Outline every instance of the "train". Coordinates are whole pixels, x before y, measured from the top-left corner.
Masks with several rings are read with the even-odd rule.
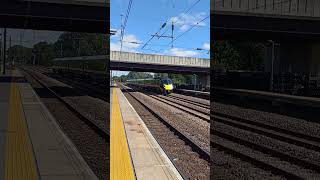
[[[158,92],[164,95],[167,95],[173,92],[174,88],[174,86],[172,80],[168,78],[150,78],[146,79],[133,79],[127,80],[125,84],[129,86],[131,86],[144,89],[153,91]]]

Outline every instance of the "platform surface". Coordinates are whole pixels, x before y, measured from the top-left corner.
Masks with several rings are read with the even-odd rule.
[[[120,117],[122,122],[125,134],[123,141],[126,142],[129,151],[128,155],[131,161],[132,172],[134,172],[136,179],[141,180],[178,180],[183,179],[179,173],[165,153],[154,138],[142,120],[128,101],[124,95],[119,88],[113,88],[112,104],[119,102],[120,114],[112,114],[112,121],[119,120],[119,118],[114,118],[115,115]],[[115,102],[115,97],[117,99]],[[112,160],[112,153],[111,158]]]
[[[226,94],[235,95],[246,97],[252,97],[269,100],[275,100],[281,102],[289,103],[293,104],[310,106],[319,108],[320,106],[320,98],[315,97],[299,96],[284,94],[272,92],[254,90],[242,89],[227,88],[219,87],[212,87],[213,91],[217,92],[218,91],[226,93]]]
[[[0,156],[2,161],[0,167],[0,179],[9,180],[23,179],[26,180],[31,179],[54,180],[58,179],[60,180],[97,179],[71,141],[66,137],[53,117],[43,104],[30,85],[24,79],[22,75],[19,71],[9,71],[7,76],[0,75],[0,117],[2,120],[0,124]]]

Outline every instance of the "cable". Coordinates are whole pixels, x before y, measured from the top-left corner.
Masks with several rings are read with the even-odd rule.
[[[189,11],[197,4],[202,0],[199,0],[195,2],[191,7],[187,9],[184,13],[188,14]]]
[[[207,16],[201,20],[197,22],[197,23],[190,27],[190,28],[179,35],[172,41],[174,42],[175,41],[185,34],[190,31],[200,23],[209,18],[211,16],[209,15]],[[172,43],[170,41],[170,43],[168,45]]]
[[[157,34],[165,27],[168,20],[166,20],[166,21],[155,34],[155,35],[159,35]],[[142,47],[141,49],[144,49],[145,47],[155,36],[152,36]]]
[[[197,4],[202,0],[197,0],[193,5],[181,13],[187,13]],[[155,34],[155,35],[159,35],[157,34],[165,27],[167,22],[168,22],[169,19],[166,20],[166,21],[161,27]],[[154,37],[153,35],[142,47],[141,49],[144,49],[148,44]],[[161,35],[162,36],[164,33]]]
[[[174,47],[184,49],[195,50],[199,50],[199,48],[188,47],[176,46]],[[149,46],[162,47],[170,47],[168,45],[162,44],[149,44]],[[135,44],[143,44],[145,43],[139,42],[126,41],[122,41],[125,42]],[[148,49],[143,49],[146,50]]]
[[[206,52],[211,50],[201,48],[187,47],[178,46],[178,47],[176,46],[175,48],[183,49],[184,50],[193,50],[202,51],[206,51],[203,53],[200,54],[209,54]],[[146,49],[146,48],[143,50],[149,51],[156,52],[154,53],[158,53],[163,49],[157,50],[150,48]],[[157,46],[168,47],[168,45],[160,44],[153,44],[148,46]],[[145,44],[141,42],[140,42],[124,41],[122,42],[124,42],[136,44]]]
[[[122,43],[124,35],[124,33],[126,26],[127,22],[131,9],[132,4],[132,0],[130,0],[128,6],[126,13],[125,19],[122,26],[121,31],[121,37],[120,35],[121,40],[121,44],[120,51],[122,51]]]

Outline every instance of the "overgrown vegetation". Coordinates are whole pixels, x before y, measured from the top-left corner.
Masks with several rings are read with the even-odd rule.
[[[216,41],[213,46],[213,52],[212,56],[214,61],[214,66],[221,67],[231,70],[247,70],[258,71],[263,70],[263,63],[265,50],[265,46],[263,43],[255,42],[228,41]]]
[[[61,34],[57,41],[53,43],[49,43],[44,41],[36,44],[31,48],[26,47],[19,45],[15,45],[8,49],[8,59],[26,63],[30,64],[34,63],[40,65],[50,65],[53,58],[58,57],[86,56],[95,55],[99,55],[106,54],[108,47],[109,49],[108,35],[99,34],[83,33],[66,32]]]
[[[114,80],[121,82],[125,82],[126,80],[133,79],[141,79],[163,77],[167,77],[171,79],[176,85],[188,84],[192,84],[193,76],[193,75],[172,74],[164,73],[154,73],[154,74],[143,72],[129,72],[128,75],[124,75],[118,76],[113,77]]]

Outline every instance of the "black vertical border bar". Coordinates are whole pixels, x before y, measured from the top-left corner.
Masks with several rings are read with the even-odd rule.
[[[109,106],[108,111],[110,111],[106,114],[109,114],[109,119],[106,119],[106,123],[109,123],[106,127],[111,127],[111,124],[110,126],[111,121],[110,108],[111,110],[110,97],[110,80],[111,82],[110,75],[110,34],[110,0],[106,0],[107,5],[106,18],[107,23],[106,24],[106,32],[107,36],[106,45],[107,46],[106,51],[107,56],[106,61],[106,75],[107,85],[106,96],[109,97],[109,98],[107,98],[109,101]],[[110,178],[110,143],[108,148],[109,148],[107,156],[109,157],[105,158],[109,160],[107,163],[106,161],[106,168],[107,166],[109,170],[108,173],[109,173],[106,177],[107,180],[111,179]],[[108,141],[111,142],[111,139]],[[109,132],[111,132],[110,130],[109,128]],[[111,138],[111,136],[108,137]]]
[[[213,14],[214,0],[210,0],[210,23],[209,21],[210,27],[210,75],[210,113],[210,129],[211,129],[211,123],[213,120],[211,114],[213,113],[212,110],[211,106],[213,105],[213,83],[214,85],[213,78],[213,68],[214,62],[213,55],[214,51],[213,50],[214,46],[214,42],[213,25]],[[212,179],[213,173],[213,169],[212,164],[213,166],[213,159],[211,147],[211,139],[212,133],[211,135],[211,130],[210,131],[210,142],[209,140],[210,146],[210,179]]]

